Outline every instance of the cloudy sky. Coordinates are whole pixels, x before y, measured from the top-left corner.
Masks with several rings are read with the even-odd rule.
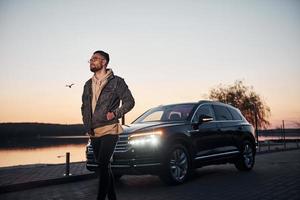
[[[41,1],[37,0],[0,0],[0,87],[1,91],[0,106],[0,122],[44,122],[70,124],[82,122],[80,110],[82,89],[85,81],[91,77],[88,61],[94,51],[100,49],[109,52],[111,57],[110,66],[116,74],[124,78],[136,99],[136,106],[127,116],[127,122],[131,121],[147,109],[161,104],[194,101],[207,98],[210,89],[222,84],[232,84],[236,80],[243,80],[246,85],[253,86],[271,108],[272,114],[270,119],[273,126],[277,126],[284,119],[289,126],[295,121],[300,122],[300,11],[300,1],[260,0],[243,1],[239,0],[209,0],[205,1],[187,0],[146,1],[138,0],[83,1],[65,0]],[[64,86],[69,83],[76,83],[71,89]]]

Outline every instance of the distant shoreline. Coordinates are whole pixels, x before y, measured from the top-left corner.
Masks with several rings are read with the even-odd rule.
[[[58,124],[38,123],[0,123],[0,136],[5,139],[6,138],[38,138],[46,136],[85,136],[85,130],[83,124],[76,124],[66,125]]]

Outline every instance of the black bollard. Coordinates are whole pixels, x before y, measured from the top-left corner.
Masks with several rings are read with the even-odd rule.
[[[70,153],[68,152],[66,152],[66,174],[65,172],[64,176],[70,176],[71,175],[70,172]]]

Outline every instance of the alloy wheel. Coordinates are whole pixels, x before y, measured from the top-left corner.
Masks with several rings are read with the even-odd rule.
[[[188,168],[188,158],[184,150],[182,149],[175,149],[172,154],[170,161],[170,167],[171,173],[173,177],[175,180],[180,182],[186,177]]]
[[[251,148],[250,144],[246,144],[244,148],[243,154],[245,166],[248,168],[251,168],[253,164],[254,160],[252,146]]]

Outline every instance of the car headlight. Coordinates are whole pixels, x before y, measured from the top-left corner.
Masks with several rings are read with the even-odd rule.
[[[130,136],[129,137],[129,144],[133,145],[134,146],[146,146],[144,145],[157,146],[160,142],[160,140],[162,133],[161,131],[153,131],[155,132],[150,132],[144,133],[134,134]]]

